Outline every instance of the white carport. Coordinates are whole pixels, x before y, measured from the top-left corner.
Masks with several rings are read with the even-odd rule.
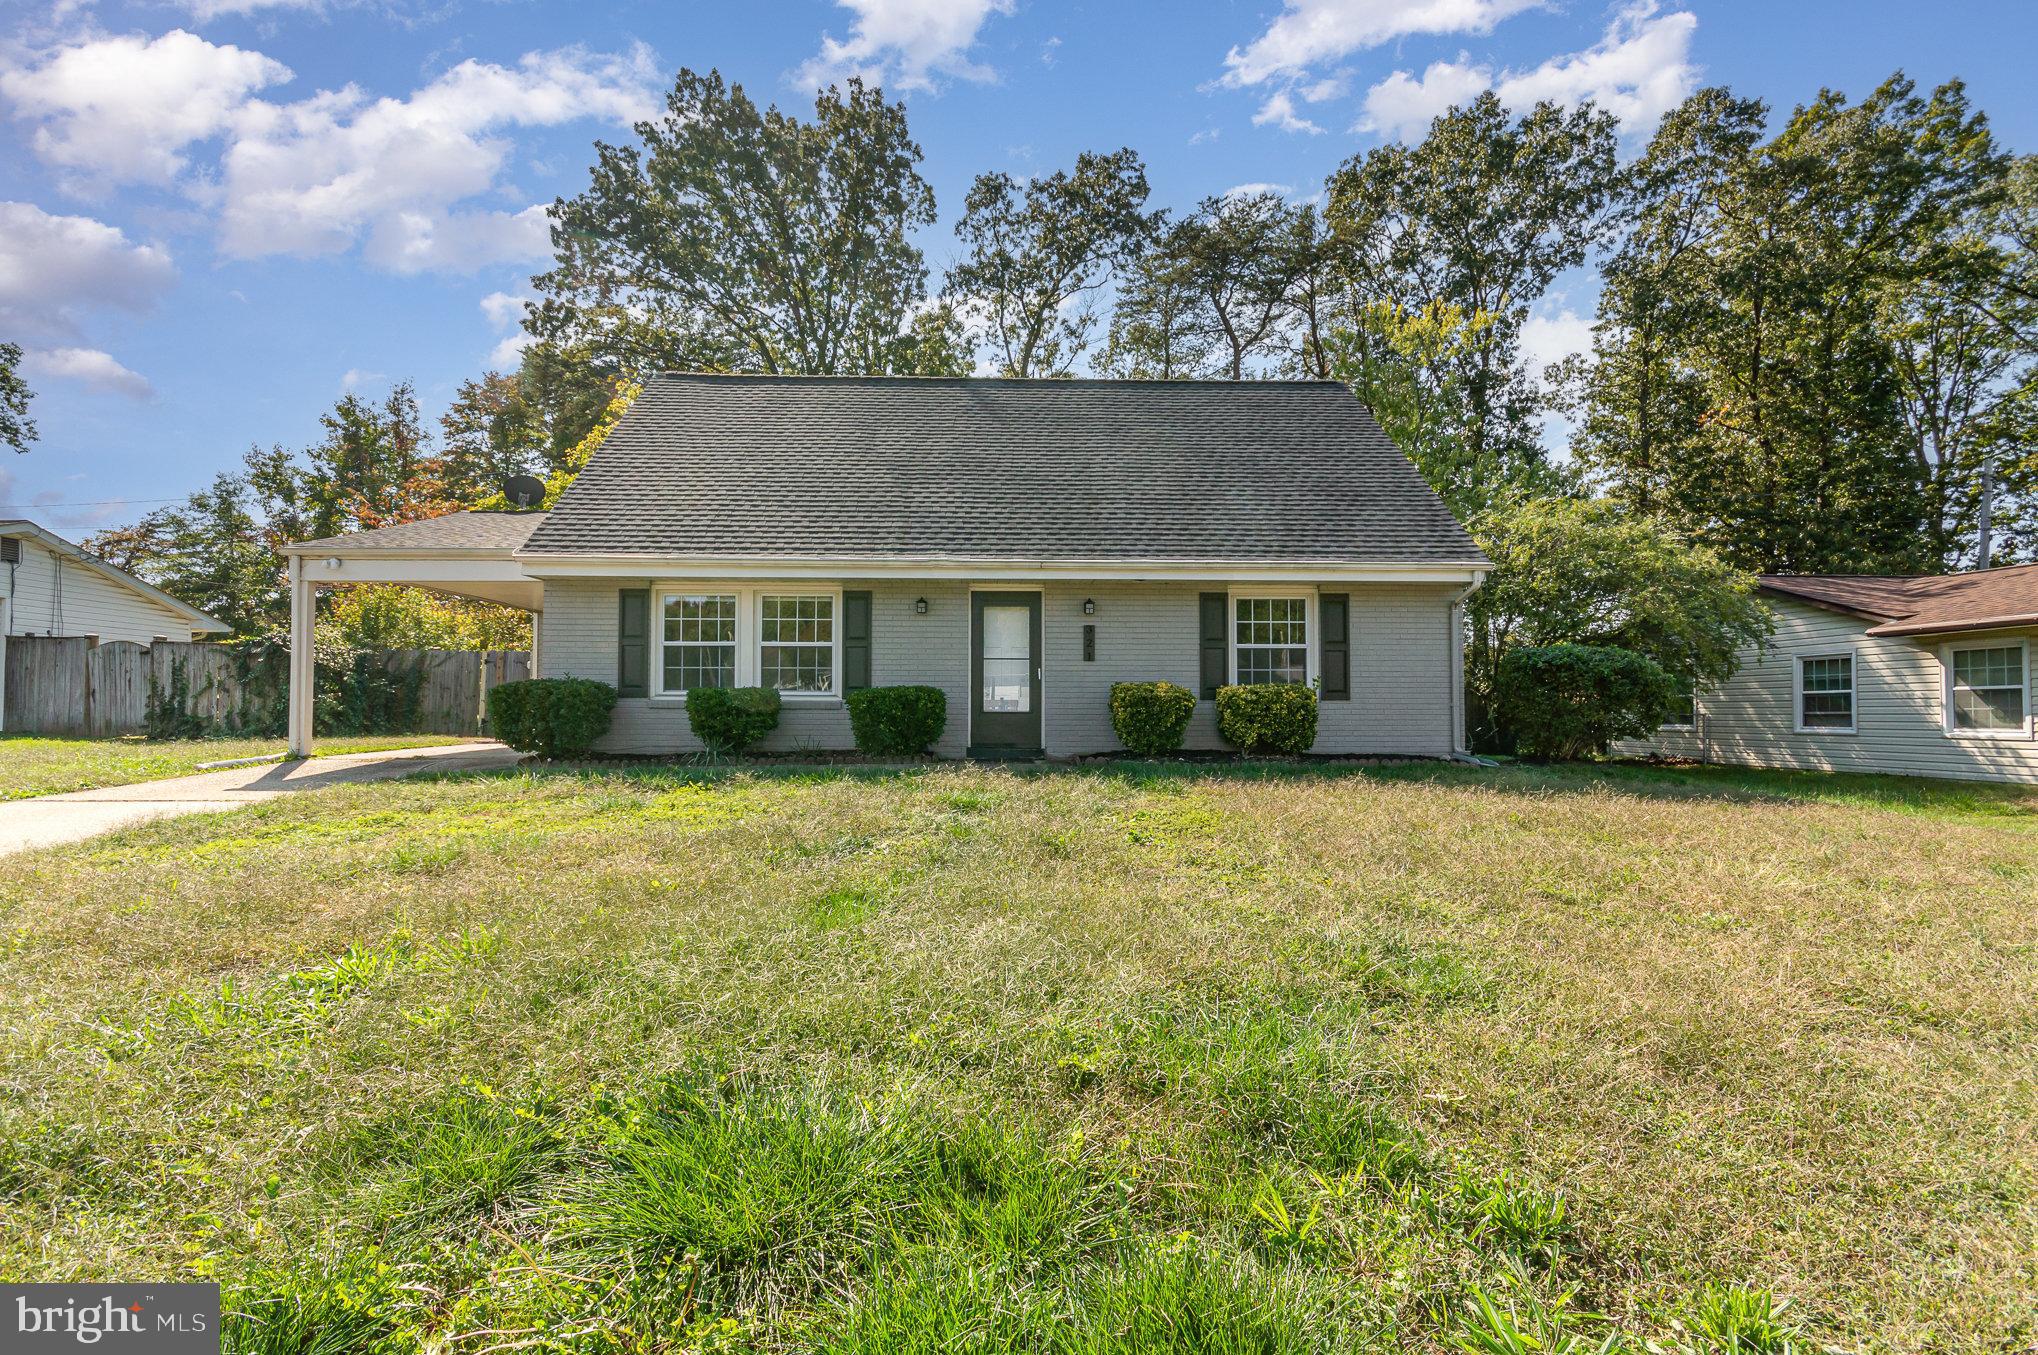
[[[314,604],[318,588],[340,585],[380,583],[413,586],[445,594],[509,605],[533,613],[533,672],[542,640],[543,583],[527,574],[513,556],[545,516],[544,512],[476,512],[460,513],[363,532],[287,545],[282,552],[288,559],[291,596],[291,643],[288,700],[288,732],[290,753],[301,756],[311,752],[314,678],[313,643]]]

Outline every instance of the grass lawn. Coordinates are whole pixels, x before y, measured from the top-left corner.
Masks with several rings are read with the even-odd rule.
[[[285,740],[273,738],[236,738],[150,741],[137,737],[94,739],[0,734],[0,801],[71,791],[130,784],[192,774],[199,763],[276,754],[286,750]],[[460,743],[459,737],[438,735],[393,735],[320,739],[315,747],[319,756]]]
[[[1650,1340],[1656,1350],[2029,1350],[2038,1334],[2038,796],[1995,788],[1648,768],[1260,772],[1225,768],[1006,771],[942,767],[912,772],[524,771],[334,789],[0,861],[0,1275],[26,1280],[215,1276],[226,1285],[233,1350],[434,1351],[1110,1351],[1527,1350],[1512,1337]]]

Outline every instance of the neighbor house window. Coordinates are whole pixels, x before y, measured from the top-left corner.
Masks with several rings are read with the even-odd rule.
[[[785,692],[828,692],[834,689],[835,599],[832,595],[765,595],[760,598],[759,685]]]
[[[1308,599],[1303,597],[1241,597],[1234,599],[1235,682],[1242,685],[1267,684],[1305,684],[1308,680]]]
[[[734,594],[667,595],[663,609],[663,691],[679,694],[695,688],[736,686],[738,599]]]
[[[2023,732],[2028,712],[2024,647],[2021,643],[1954,648],[1950,651],[1949,728],[1956,731],[1991,732]]]
[[[1670,712],[1660,727],[1671,730],[1687,730],[1696,728],[1695,688],[1690,682],[1680,681],[1671,702]]]
[[[1855,726],[1854,660],[1851,654],[1808,656],[1799,659],[1799,710],[1798,727],[1802,730],[1828,730],[1851,731]]]

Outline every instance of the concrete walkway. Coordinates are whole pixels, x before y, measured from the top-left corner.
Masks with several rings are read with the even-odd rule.
[[[470,743],[262,764],[138,784],[65,793],[0,803],[0,855],[84,839],[151,819],[235,809],[285,795],[337,785],[394,779],[424,771],[445,772],[498,769],[513,765],[520,755],[498,743]]]

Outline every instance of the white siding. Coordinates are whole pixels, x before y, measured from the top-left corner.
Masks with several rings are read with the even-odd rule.
[[[1868,622],[1786,599],[1771,599],[1778,628],[1765,654],[1744,653],[1741,670],[1722,687],[1701,694],[1697,730],[1661,732],[1652,740],[1620,745],[1620,751],[1663,754],[1738,765],[1888,773],[1953,778],[2038,782],[2038,745],[2029,738],[1950,736],[1944,730],[1943,636],[1918,640],[1867,636]],[[1854,654],[1856,732],[1798,732],[1795,728],[1795,667],[1801,656],[1850,651]],[[2004,632],[2038,649],[2038,631]],[[1961,636],[1960,644],[1980,638]]]
[[[1198,592],[1222,590],[1223,585],[1098,583],[1050,584],[1043,592],[1043,740],[1050,756],[1073,756],[1117,749],[1107,713],[1111,683],[1165,679],[1195,689],[1199,674]],[[1352,700],[1322,704],[1317,753],[1443,756],[1453,747],[1456,641],[1449,586],[1339,585],[1351,599]],[[950,721],[936,752],[953,757],[964,751],[968,717],[968,585],[958,581],[843,581],[842,587],[873,592],[873,681],[878,685],[921,683],[940,687],[948,694]],[[647,579],[547,582],[540,675],[616,681],[617,590],[650,585]],[[697,750],[679,703],[637,697],[620,701],[603,752],[665,754]],[[788,703],[765,750],[845,750],[852,746],[846,710],[837,702],[809,705]],[[1200,703],[1188,736],[1191,748],[1219,748],[1213,704]],[[1097,626],[1096,661],[1082,660],[1082,626]],[[1096,600],[1096,615],[1082,616],[1084,598]],[[930,603],[924,617],[912,609],[920,596]]]
[[[73,559],[58,556],[37,540],[19,537],[22,557],[19,565],[0,565],[0,597],[12,596],[10,633],[26,635],[95,636],[106,642],[121,640],[147,643],[158,637],[183,642],[194,638],[189,621],[138,591],[124,586]]]

